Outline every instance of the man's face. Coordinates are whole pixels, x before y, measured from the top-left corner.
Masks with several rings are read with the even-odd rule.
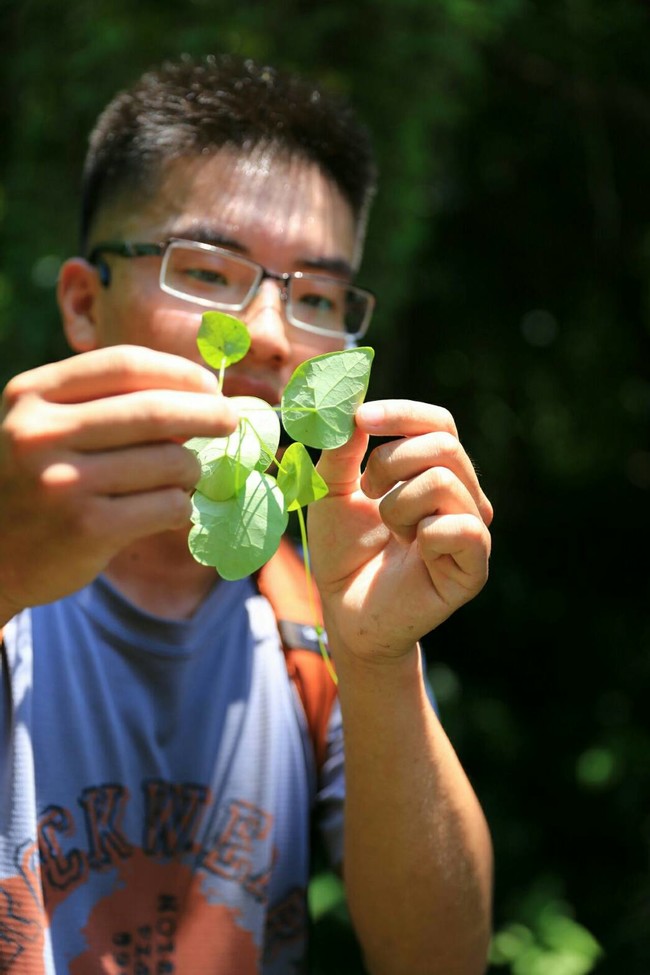
[[[216,243],[253,260],[272,272],[315,271],[350,278],[356,249],[356,225],[350,205],[316,165],[302,159],[289,159],[257,153],[243,158],[224,149],[213,157],[178,160],[168,168],[156,193],[140,210],[122,205],[100,216],[91,242],[114,240],[137,242],[157,242],[178,237]],[[111,271],[111,285],[99,290],[93,307],[94,345],[136,344],[202,361],[195,343],[203,308],[163,293],[159,286],[160,256],[126,258],[107,256]],[[342,339],[318,336],[287,323],[278,283],[266,278],[248,308],[237,315],[248,325],[252,345],[245,359],[227,370],[224,390],[227,395],[255,395],[276,404],[293,370],[308,357],[342,348]]]

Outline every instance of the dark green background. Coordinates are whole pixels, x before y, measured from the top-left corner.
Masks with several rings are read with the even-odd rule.
[[[548,926],[548,916],[575,918],[603,947],[600,975],[647,975],[650,971],[650,731],[646,698],[650,684],[649,622],[650,354],[650,27],[647,3],[633,0],[273,0],[227,3],[222,0],[82,0],[5,3],[0,2],[2,84],[0,88],[0,386],[16,371],[68,353],[60,340],[52,286],[60,260],[76,250],[77,184],[87,133],[97,112],[119,87],[165,56],[229,49],[310,73],[351,96],[374,132],[383,176],[361,280],[379,294],[378,315],[368,340],[377,348],[370,393],[433,400],[450,408],[496,509],[491,580],[482,595],[427,640],[426,649],[444,721],[487,811],[496,847],[496,927],[521,922],[534,949],[514,963],[514,975],[580,975],[592,967],[566,958],[577,929]],[[321,916],[318,971],[358,972],[339,909]],[[342,957],[327,961],[334,943]]]

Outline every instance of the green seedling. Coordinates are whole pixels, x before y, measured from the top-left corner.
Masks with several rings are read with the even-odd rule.
[[[285,390],[279,411],[256,397],[232,397],[241,418],[236,431],[226,438],[193,438],[185,445],[197,455],[202,471],[192,498],[192,526],[189,536],[189,548],[197,562],[214,567],[222,578],[235,581],[257,571],[276,551],[287,526],[289,510],[297,512],[307,579],[312,593],[306,529],[302,508],[327,495],[327,486],[316,470],[306,448],[329,449],[344,445],[354,433],[354,414],[366,395],[374,352],[370,346],[321,355],[307,360],[295,370]],[[217,371],[221,390],[226,368],[244,357],[251,343],[247,328],[240,320],[221,312],[204,313],[196,342],[203,359]],[[294,442],[278,457],[281,423]],[[319,640],[322,652],[335,680],[323,641]],[[267,472],[272,464],[277,467],[277,478]]]

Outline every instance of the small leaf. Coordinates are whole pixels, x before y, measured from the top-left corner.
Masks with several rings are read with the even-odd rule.
[[[198,562],[215,567],[221,577],[228,580],[240,579],[259,569],[276,551],[287,525],[288,518],[282,493],[270,475],[252,471],[242,489],[233,497],[224,501],[212,501],[200,492],[195,492],[192,499],[192,526],[188,541],[191,553]]]
[[[311,358],[297,368],[288,383],[282,398],[282,419],[285,429],[293,439],[309,446],[323,449],[341,446],[349,440],[354,430],[354,416],[367,391],[374,350],[368,346],[360,348],[325,354]]]
[[[279,443],[281,430],[280,421],[276,410],[265,401],[253,396],[235,396],[230,399],[240,417],[240,422],[252,429],[258,438],[260,446],[260,456],[256,468],[262,472],[266,470],[275,459]]]
[[[209,437],[194,437],[184,443],[184,446],[188,449],[192,451],[197,458],[202,450],[210,444],[213,438]]]
[[[185,446],[194,452],[201,466],[201,476],[195,488],[213,501],[223,501],[233,496],[243,485],[250,472],[258,466],[261,454],[261,447],[259,439],[248,423],[242,423],[241,418],[237,428],[229,437],[211,438],[198,437],[186,442]]]
[[[295,442],[286,449],[279,467],[277,481],[285,497],[287,511],[295,510],[327,495],[328,489],[326,482],[316,470],[312,461],[303,443]]]
[[[247,327],[238,319],[225,313],[216,311],[208,311],[203,314],[197,337],[197,346],[205,362],[215,368],[220,370],[242,359],[246,354],[250,346],[250,337]]]

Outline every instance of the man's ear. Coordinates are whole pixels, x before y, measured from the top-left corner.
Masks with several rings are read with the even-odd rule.
[[[97,347],[96,312],[96,303],[102,288],[96,268],[81,258],[71,258],[63,264],[59,273],[57,288],[57,299],[62,318],[64,331],[68,343],[75,352],[85,352]]]

